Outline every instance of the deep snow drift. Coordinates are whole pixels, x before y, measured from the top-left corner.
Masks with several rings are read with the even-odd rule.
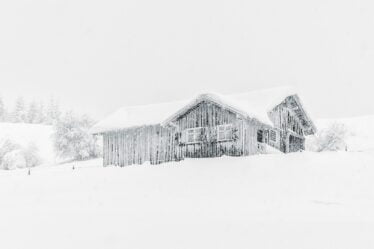
[[[154,166],[149,165],[120,168],[112,167],[102,168],[100,160],[50,167],[34,168],[30,177],[24,170],[0,172],[0,231],[1,237],[0,244],[2,248],[62,248],[92,249],[113,248],[289,248],[340,248],[373,248],[374,216],[374,157],[372,153],[356,152],[335,153],[306,153],[263,155],[241,158],[224,158],[193,160]]]

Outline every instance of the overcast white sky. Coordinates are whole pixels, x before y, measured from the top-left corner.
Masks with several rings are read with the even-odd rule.
[[[191,0],[187,1],[165,0],[100,0],[1,0],[0,5],[0,93],[7,102],[12,102],[19,94],[28,99],[47,99],[52,95],[56,96],[64,107],[86,112],[99,119],[121,106],[143,104],[189,98],[195,93],[208,90],[225,94],[283,85],[296,85],[314,117],[339,117],[374,114],[373,96],[374,92],[374,1],[344,0],[317,0],[311,1],[289,0],[263,0],[259,1],[239,0]]]

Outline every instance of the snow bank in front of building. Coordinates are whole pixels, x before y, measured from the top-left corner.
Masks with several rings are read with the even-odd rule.
[[[279,248],[296,249],[305,248],[342,249],[371,249],[373,244],[374,218],[374,154],[361,152],[302,153],[271,155],[261,155],[242,158],[228,157],[209,159],[189,159],[181,162],[158,165],[133,166],[124,168],[112,167],[102,168],[100,160],[68,164],[52,167],[40,167],[32,169],[30,177],[26,170],[10,171],[0,171],[0,227],[2,248],[73,249],[132,248],[139,249],[158,248],[169,249],[182,248],[207,249],[246,248],[267,249]]]

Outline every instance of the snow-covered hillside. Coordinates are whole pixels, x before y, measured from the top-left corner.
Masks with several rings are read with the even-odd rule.
[[[0,172],[0,220],[1,248],[73,249],[156,248],[170,249],[181,248],[212,248],[216,249],[237,248],[298,249],[302,248],[347,249],[355,248],[366,249],[373,248],[374,242],[374,154],[361,152],[306,153],[263,155],[241,158],[199,159],[154,166],[147,165],[121,168],[112,167],[102,168],[100,160],[77,163],[46,168],[42,167],[33,169],[30,177],[25,170]]]
[[[43,161],[44,164],[49,164],[54,163],[55,155],[53,147],[52,138],[53,130],[51,126],[36,124],[10,123],[0,123],[0,140],[3,141],[7,139],[22,146],[26,147],[30,144],[34,144],[38,148],[38,152]]]

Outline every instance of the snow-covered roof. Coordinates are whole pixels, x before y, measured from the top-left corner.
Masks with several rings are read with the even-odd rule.
[[[276,106],[285,100],[288,96],[292,96],[296,94],[295,90],[290,87],[280,87],[278,88],[266,89],[230,95],[223,95],[215,93],[209,93],[201,94],[196,98],[191,101],[184,107],[175,113],[164,122],[164,124],[172,121],[198,103],[204,100],[208,100],[213,102],[227,109],[229,109],[244,116],[246,116],[257,119],[262,122],[269,125],[273,125],[269,118],[268,113],[270,111]]]
[[[144,105],[138,106],[124,107],[115,112],[103,120],[99,122],[91,129],[91,133],[103,133],[127,128],[140,126],[147,125],[152,125],[161,124],[165,120],[171,115],[179,109],[183,108],[189,101],[179,101],[177,102],[173,102]]]
[[[284,101],[288,97],[297,94],[291,87],[280,87],[271,89],[261,90],[231,95],[223,95],[215,93],[208,93],[200,94],[191,100],[165,103],[139,106],[126,107],[122,108],[105,119],[97,123],[91,130],[92,133],[97,134],[139,126],[161,124],[165,125],[187,111],[192,107],[200,102],[205,100],[213,102],[232,111],[248,117],[254,118],[268,125],[273,125],[269,118],[268,113],[277,105]]]

